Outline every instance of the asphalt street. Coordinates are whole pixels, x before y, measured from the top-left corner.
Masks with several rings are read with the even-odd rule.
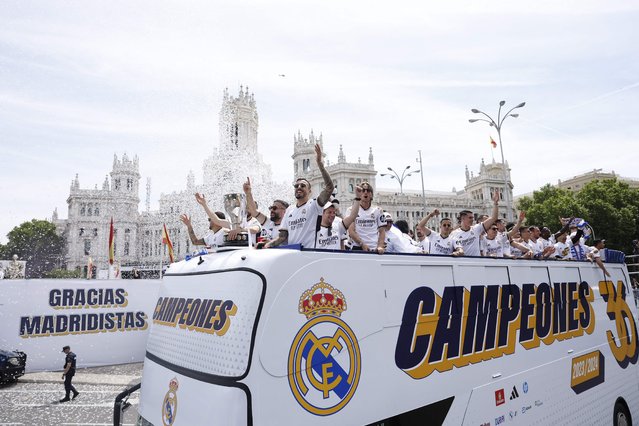
[[[64,403],[58,403],[64,396],[64,386],[60,372],[51,372],[29,373],[20,378],[17,383],[0,386],[0,426],[47,426],[51,425],[78,426],[113,425],[113,410],[115,397],[126,388],[140,382],[143,363],[112,366],[78,369],[73,381],[74,386],[81,393],[75,400]],[[134,394],[128,401],[133,405],[125,413],[123,425],[134,425],[137,416],[138,394]]]

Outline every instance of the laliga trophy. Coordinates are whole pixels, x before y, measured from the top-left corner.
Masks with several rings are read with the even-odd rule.
[[[233,230],[242,228],[242,224],[246,219],[246,204],[243,194],[235,193],[224,194],[224,207]],[[249,246],[249,237],[248,232],[239,232],[235,240],[230,240],[228,233],[224,236],[224,241],[226,246]]]

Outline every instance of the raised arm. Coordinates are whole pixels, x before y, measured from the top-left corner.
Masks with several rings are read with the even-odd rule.
[[[351,208],[351,212],[349,216],[344,218],[342,221],[342,223],[345,229],[349,229],[350,226],[356,219],[359,211],[362,192],[362,188],[358,185],[356,188],[356,196],[353,201]]]
[[[507,235],[509,239],[510,241],[518,231],[520,227],[525,219],[526,213],[525,211],[520,211],[517,222],[516,223],[514,227],[509,231]]]
[[[563,234],[568,232],[569,230],[570,224],[574,218],[575,217],[571,217],[567,219],[559,217],[560,221],[563,225],[561,229],[556,233],[554,235],[555,239],[556,239]]]
[[[492,199],[494,203],[491,217],[490,217],[483,222],[484,232],[486,232],[493,224],[497,219],[498,217],[499,191],[494,191],[493,198],[494,199]]]
[[[418,223],[417,228],[421,228],[424,233],[424,235],[428,236],[431,234],[432,230],[425,225],[434,217],[437,216],[441,213],[438,209],[435,209],[431,212]]]
[[[195,245],[205,245],[204,239],[200,238],[198,239],[195,234],[192,225],[189,215],[183,214],[181,215],[180,216],[180,221],[185,225],[186,225],[191,242]]]
[[[213,224],[223,228],[231,228],[230,221],[221,219],[212,211],[211,211],[203,194],[197,193],[196,192],[195,197],[197,202],[202,206],[209,218]]]
[[[315,147],[316,155],[316,159],[318,167],[322,175],[324,183],[324,188],[317,198],[318,204],[322,206],[329,201],[334,189],[334,185],[332,180],[330,176],[324,166],[322,157],[322,153],[320,145],[316,143]]]
[[[250,179],[251,178],[247,177],[247,181],[243,185],[243,190],[246,196],[246,206],[247,210],[251,215],[253,217],[257,219],[259,223],[263,225],[268,219],[268,217],[258,211],[252,194],[252,189]]]

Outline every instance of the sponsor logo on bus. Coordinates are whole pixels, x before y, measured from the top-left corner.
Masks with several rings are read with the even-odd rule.
[[[513,386],[509,399],[509,400],[513,400],[519,397],[519,394],[517,390],[516,386]]]
[[[495,418],[495,424],[496,426],[501,424],[505,422],[505,416],[503,415],[500,416]]]
[[[341,314],[347,310],[346,300],[342,292],[327,283],[321,278],[319,282],[303,293],[299,303],[299,313],[305,316],[307,321],[297,333],[291,346],[288,359],[288,371],[289,385],[295,399],[304,409],[315,415],[328,416],[340,411],[352,398],[359,382],[361,367],[361,355],[356,336],[346,322],[341,319]],[[339,363],[336,355],[347,352],[339,356]]]
[[[500,389],[495,391],[495,397],[496,407],[505,403],[505,396],[504,389]]]

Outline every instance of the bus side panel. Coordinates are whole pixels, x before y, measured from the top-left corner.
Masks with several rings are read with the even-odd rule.
[[[147,358],[144,363],[142,391],[144,396],[140,401],[139,412],[145,419],[155,425],[171,424],[173,426],[187,426],[204,424],[234,426],[245,426],[249,424],[249,410],[248,403],[250,396],[243,388],[217,385],[198,380],[179,374],[160,365]]]
[[[488,423],[498,425],[505,422],[523,424],[611,424],[614,404],[617,398],[623,398],[635,419],[639,394],[636,379],[637,372],[636,357],[619,363],[613,354],[606,334],[608,330],[617,335],[616,322],[610,318],[608,310],[609,306],[600,293],[601,270],[592,267],[566,264],[546,266],[532,264],[511,266],[510,273],[512,281],[519,283],[538,283],[535,290],[539,292],[539,283],[553,283],[553,320],[557,312],[566,315],[566,325],[563,329],[559,322],[552,336],[535,343],[522,341],[521,328],[526,320],[530,326],[541,319],[533,315],[524,318],[521,312],[515,353],[504,359],[502,375],[492,383],[476,387],[473,391],[464,421],[468,425]],[[570,323],[570,314],[576,320],[582,313],[579,308],[579,286],[573,283],[587,282],[593,299],[589,304],[592,308],[592,329],[564,330]],[[624,279],[623,268],[610,266],[611,281],[616,284]],[[632,323],[636,324],[636,310],[630,293],[626,299],[634,319],[625,321],[628,330],[632,330]],[[623,325],[624,334],[622,338],[632,353],[636,336],[628,340]],[[554,311],[556,304],[565,304],[567,309],[558,308]],[[614,306],[620,310],[621,302]]]

